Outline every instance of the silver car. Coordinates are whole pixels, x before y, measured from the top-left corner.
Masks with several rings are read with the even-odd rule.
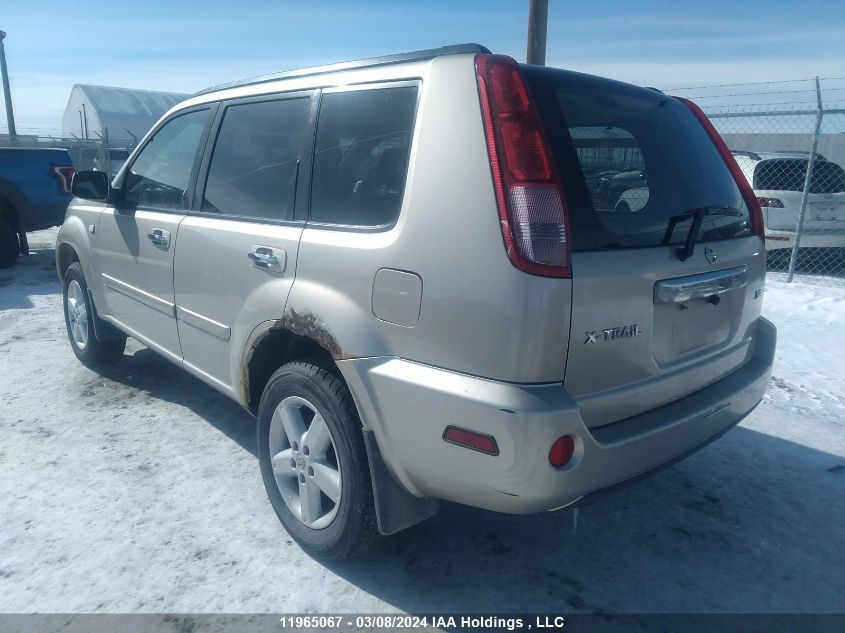
[[[462,45],[272,75],[203,91],[173,108],[146,136],[111,183],[102,172],[80,172],[56,249],[71,350],[92,368],[118,360],[129,335],[241,404],[256,417],[260,467],[271,504],[287,530],[310,554],[329,559],[363,552],[379,535],[396,532],[435,514],[441,499],[506,513],[533,513],[571,506],[598,491],[644,474],[694,451],[738,423],[761,401],[775,349],[775,328],[761,316],[765,255],[760,207],[727,148],[696,105],[652,90],[562,70],[522,65],[477,45]],[[643,204],[622,214],[614,209],[627,188],[637,189]]]

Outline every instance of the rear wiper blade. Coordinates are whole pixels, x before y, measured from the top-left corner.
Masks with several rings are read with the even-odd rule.
[[[695,244],[697,240],[703,220],[705,215],[739,215],[740,209],[724,206],[711,206],[690,209],[681,214],[673,216],[670,219],[662,241],[664,245],[669,244],[675,228],[677,224],[688,219],[692,218],[692,223],[686,238],[684,246],[675,250],[680,261],[684,261],[694,254]]]

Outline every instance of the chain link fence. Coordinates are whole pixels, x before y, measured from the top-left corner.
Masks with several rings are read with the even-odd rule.
[[[763,210],[769,272],[788,281],[806,276],[832,280],[838,284],[845,276],[845,111],[841,90],[845,90],[845,77],[822,80],[801,80],[672,89],[666,92],[691,98],[704,109],[732,151],[743,173],[752,187]]]

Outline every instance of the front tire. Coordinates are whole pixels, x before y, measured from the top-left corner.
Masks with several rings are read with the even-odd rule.
[[[78,359],[89,368],[96,369],[113,364],[122,356],[126,343],[126,336],[119,336],[111,340],[101,341],[96,338],[93,322],[95,315],[81,266],[78,262],[74,262],[67,269],[64,276],[63,302],[66,327],[72,350]]]
[[[360,421],[349,391],[338,377],[318,366],[304,362],[291,362],[275,372],[266,385],[259,408],[257,430],[258,454],[263,481],[273,509],[289,534],[309,555],[326,560],[347,558],[364,552],[374,543],[378,535],[370,474]]]

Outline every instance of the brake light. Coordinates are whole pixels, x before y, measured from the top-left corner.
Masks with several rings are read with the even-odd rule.
[[[516,61],[509,57],[497,55],[477,55],[476,70],[490,163],[505,248],[513,265],[523,271],[543,276],[571,277],[570,246],[568,236],[569,227],[567,209],[560,181],[539,114]]]
[[[74,168],[72,166],[60,165],[51,165],[51,172],[57,180],[59,185],[59,189],[62,194],[71,194],[71,187],[73,176],[75,172]]]
[[[748,208],[752,233],[764,238],[764,225],[762,211],[757,198],[731,152],[718,132],[704,113],[693,101],[680,97],[673,97],[688,107],[702,125],[716,147],[734,179]]]
[[[772,208],[785,208],[784,203],[780,199],[768,197],[760,197],[759,195],[756,199],[758,203],[761,207]]]

